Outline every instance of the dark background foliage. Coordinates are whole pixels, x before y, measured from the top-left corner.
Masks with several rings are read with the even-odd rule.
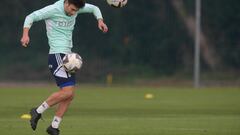
[[[194,37],[191,35],[183,19],[179,16],[178,12],[173,5],[173,0],[130,0],[125,8],[118,9],[112,8],[103,0],[88,0],[88,2],[98,6],[101,10],[105,21],[109,28],[109,32],[106,34],[101,33],[97,27],[97,23],[93,15],[85,14],[79,14],[73,35],[74,45],[73,51],[78,53],[83,57],[84,61],[83,69],[79,72],[80,76],[80,80],[91,81],[95,81],[104,77],[110,73],[116,74],[120,76],[132,76],[130,75],[152,76],[173,75],[179,73],[183,73],[192,74],[193,63]],[[2,80],[21,80],[22,78],[34,80],[49,78],[49,72],[47,68],[47,63],[48,45],[44,21],[36,22],[31,29],[30,34],[31,42],[29,48],[24,48],[20,46],[20,40],[22,32],[22,28],[25,17],[33,11],[55,2],[55,0],[41,0],[37,1],[21,0],[2,0],[0,7],[0,14],[1,18],[0,23],[0,43],[1,47],[0,52],[2,56],[0,59],[0,64],[1,68],[0,72]],[[207,60],[202,58],[202,71],[232,71],[236,73],[240,66],[240,42],[239,38],[240,34],[240,30],[239,26],[240,22],[240,0],[234,0],[228,1],[226,0],[202,0],[202,32],[209,42],[209,46],[216,52],[215,56],[219,58],[220,62],[216,69],[209,66]],[[183,7],[186,17],[194,17],[195,13],[195,4],[193,0],[183,0]]]

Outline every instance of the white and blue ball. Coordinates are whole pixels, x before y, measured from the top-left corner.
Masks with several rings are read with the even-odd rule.
[[[82,66],[82,59],[80,55],[76,53],[69,53],[71,54],[66,54],[63,59],[63,66],[67,72],[71,72],[71,73],[75,72],[81,68]]]
[[[107,3],[111,6],[116,8],[120,8],[123,7],[127,4],[128,0],[107,0]]]

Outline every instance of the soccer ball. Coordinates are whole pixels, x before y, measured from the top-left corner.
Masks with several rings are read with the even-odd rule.
[[[67,72],[73,73],[80,69],[82,65],[82,60],[81,56],[76,53],[69,53],[71,54],[66,54],[63,58],[63,66]]]
[[[123,7],[127,4],[128,0],[107,0],[107,3],[111,6],[116,8],[120,8]]]

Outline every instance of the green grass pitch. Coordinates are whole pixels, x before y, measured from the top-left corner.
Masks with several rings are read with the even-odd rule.
[[[76,92],[76,96],[64,118],[60,127],[62,135],[240,135],[240,88],[205,88],[197,90],[190,88],[178,88],[162,87],[158,88],[152,87],[126,87],[114,86],[110,87],[98,86],[78,86]],[[43,114],[44,120],[40,120],[37,130],[35,132],[30,129],[28,120],[19,119],[23,113],[28,113],[29,109],[40,104],[51,93],[58,89],[55,87],[47,87],[41,86],[35,87],[20,86],[7,88],[0,87],[0,135],[46,135],[45,131],[51,122],[54,112],[54,107]],[[145,93],[152,93],[155,98],[148,100],[144,99]]]

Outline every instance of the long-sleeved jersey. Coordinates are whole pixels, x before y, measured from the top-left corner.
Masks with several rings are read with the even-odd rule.
[[[92,13],[95,17],[97,19],[101,19],[103,18],[101,12],[98,7],[91,4],[86,3],[84,7],[79,9],[79,10],[75,15],[71,16],[66,15],[64,8],[64,0],[60,0],[55,3],[51,5],[45,7],[39,10],[35,11],[26,17],[24,24],[24,28],[30,28],[34,22],[42,20],[45,20],[47,33],[48,41],[50,47],[49,54],[60,53],[62,53],[67,54],[71,52],[71,48],[73,47],[72,38],[72,34],[74,27],[77,15],[81,13]]]

